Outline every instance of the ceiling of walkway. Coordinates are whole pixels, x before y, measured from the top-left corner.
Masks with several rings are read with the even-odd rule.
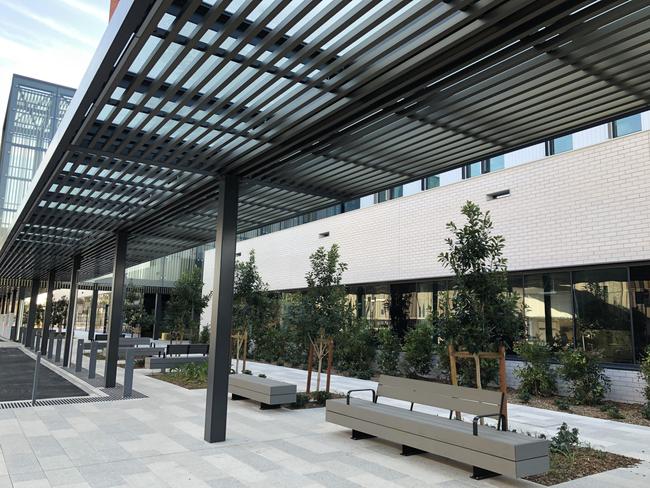
[[[73,254],[82,253],[82,280],[112,271],[113,233],[120,228],[129,230],[129,264],[135,264],[210,241],[214,237],[219,175],[233,172],[241,177],[238,231],[245,231],[431,175],[460,165],[650,107],[650,5],[643,1],[477,0],[268,0],[264,1],[122,0],[38,172],[38,178],[0,253],[0,277],[8,279],[44,277],[50,268],[58,269],[57,279],[67,279]]]

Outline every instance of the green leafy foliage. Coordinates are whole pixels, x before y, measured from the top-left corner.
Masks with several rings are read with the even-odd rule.
[[[208,376],[208,361],[200,363],[188,363],[173,369],[172,369],[170,374],[188,383],[203,383],[207,382]]]
[[[578,349],[569,349],[560,353],[560,374],[571,386],[572,396],[574,401],[579,404],[592,405],[600,405],[610,388],[610,380],[604,373],[603,369],[599,362],[599,356],[595,353]]]
[[[606,413],[609,418],[614,419],[620,420],[626,417],[621,413],[619,407],[614,404],[605,404],[600,407],[600,410],[604,413]]]
[[[208,304],[211,294],[202,295],[203,282],[202,279],[202,271],[198,266],[194,266],[191,270],[184,272],[179,278],[171,292],[171,297],[167,306],[166,321],[167,328],[172,330],[174,338],[182,341],[187,333],[193,333],[195,340],[199,333],[199,319],[202,311]]]
[[[520,389],[517,391],[517,395],[519,399],[523,403],[529,403],[532,398],[532,396],[528,390],[524,389]]]
[[[251,250],[247,261],[237,261],[235,272],[233,304],[233,320],[234,328],[240,330],[247,330],[249,334],[249,339],[255,343],[258,337],[263,334],[263,330],[267,325],[277,322],[279,308],[277,297],[268,291],[268,285],[263,281],[256,264],[255,251]]]
[[[562,411],[569,412],[571,411],[571,405],[569,401],[565,398],[557,398],[554,403],[558,409]]]
[[[258,373],[258,377],[262,378],[266,378],[267,377],[264,373],[260,373],[259,375]]]
[[[407,374],[411,376],[422,375],[427,375],[430,371],[434,348],[433,336],[434,332],[432,326],[428,323],[422,322],[407,331],[404,342],[404,358],[407,370]]]
[[[303,392],[298,392],[296,395],[295,407],[298,408],[304,408],[309,402],[310,398],[308,394]]]
[[[343,328],[337,336],[335,351],[337,360],[336,363],[339,370],[361,379],[370,379],[373,373],[373,364],[376,353],[376,341],[371,328],[367,320],[362,317],[356,317],[350,309]]]
[[[323,391],[316,391],[311,393],[311,397],[314,402],[318,405],[323,406],[325,405],[327,400],[331,398],[331,394],[329,392]]]
[[[382,373],[390,375],[395,375],[399,373],[399,362],[401,350],[401,344],[398,336],[389,328],[380,329],[379,336],[379,343],[378,366]]]
[[[516,294],[509,292],[507,277],[507,261],[503,254],[505,242],[503,236],[493,234],[493,223],[489,212],[483,213],[478,205],[468,201],[462,208],[461,212],[467,222],[461,227],[450,221],[446,226],[453,236],[445,240],[449,250],[439,255],[439,261],[454,274],[451,291],[441,302],[441,313],[430,316],[434,335],[441,339],[438,349],[442,368],[448,366],[447,345],[452,344],[458,350],[466,350],[472,353],[484,351],[496,351],[500,342],[509,347],[524,337],[525,329],[523,314]],[[472,365],[463,361],[459,366],[459,376],[466,385],[476,384]],[[486,362],[485,376],[482,370],[482,382],[486,384],[496,378],[498,367]]]
[[[461,228],[451,221],[447,226],[453,236],[445,240],[449,250],[439,255],[439,261],[454,274],[450,306],[443,307],[443,313],[433,319],[435,333],[447,344],[451,343],[458,349],[462,348],[472,353],[483,351],[496,350],[500,342],[512,347],[515,341],[523,338],[525,329],[522,311],[519,306],[516,294],[508,293],[507,268],[507,261],[503,254],[505,239],[499,235],[493,235],[493,223],[489,212],[482,213],[478,205],[468,201],[461,210],[467,221]]]
[[[537,341],[523,341],[516,344],[515,349],[516,353],[526,362],[524,366],[519,367],[515,370],[515,374],[520,380],[520,384],[519,388],[520,392],[526,392],[531,395],[546,396],[550,396],[557,392],[557,385],[555,372],[551,367],[551,362],[554,356],[552,349],[547,344]]]
[[[208,326],[204,326],[201,330],[199,335],[199,339],[198,342],[204,344],[209,344],[210,334],[210,329]]]
[[[562,423],[558,430],[557,434],[551,438],[550,451],[561,454],[568,457],[572,455],[573,450],[579,446],[579,432],[577,428],[570,429],[566,423]]]

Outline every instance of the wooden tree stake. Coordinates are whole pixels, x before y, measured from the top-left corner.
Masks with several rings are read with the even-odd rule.
[[[307,368],[307,378],[306,393],[310,394],[311,388],[311,383],[313,359],[313,346],[310,342],[308,353]]]
[[[333,364],[333,347],[334,347],[332,338],[330,338],[328,345],[328,358],[327,369],[326,388],[326,392],[329,393],[330,391],[331,372]]]

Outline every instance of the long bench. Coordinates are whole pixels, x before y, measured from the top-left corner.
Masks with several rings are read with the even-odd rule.
[[[145,369],[158,369],[164,372],[169,368],[174,368],[191,363],[203,363],[208,361],[208,356],[192,356],[170,357],[171,356],[163,357],[154,357],[145,357]]]
[[[249,399],[259,402],[261,409],[276,408],[283,404],[294,403],[296,400],[296,385],[270,379],[244,374],[230,374],[229,380],[228,390],[231,394],[233,400]]]
[[[402,445],[402,454],[407,455],[427,452],[459,461],[473,466],[472,479],[482,479],[500,474],[516,478],[545,473],[549,468],[549,441],[502,430],[506,398],[499,392],[475,389],[382,375],[377,390],[351,390],[344,399],[331,399],[326,402],[326,421],[352,429],[352,439],[379,437]],[[413,410],[415,403],[450,410],[449,418],[438,416]],[[388,398],[411,403],[410,409],[378,402],[379,398]],[[454,411],[474,415],[472,423],[456,420]],[[493,418],[498,420],[497,428],[479,425],[479,421],[484,418]],[[350,396],[354,392],[363,392],[373,398],[368,400]]]

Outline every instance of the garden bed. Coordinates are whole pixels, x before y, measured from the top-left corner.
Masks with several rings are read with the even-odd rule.
[[[639,460],[608,452],[597,450],[590,447],[578,447],[573,449],[571,455],[567,455],[560,453],[551,452],[550,457],[550,470],[546,474],[534,476],[525,479],[546,486],[550,486],[619,468],[623,468],[635,466],[640,462]]]
[[[149,376],[159,380],[168,382],[181,387],[188,389],[203,389],[207,388],[207,380],[198,379],[194,379],[172,372],[167,373],[154,373]]]
[[[550,410],[564,412],[584,416],[617,421],[625,423],[650,427],[650,420],[643,417],[642,412],[643,405],[614,402],[605,402],[604,406],[616,407],[622,418],[616,418],[611,415],[612,409],[603,411],[600,406],[574,405],[570,403],[570,399],[566,397],[555,396],[549,397],[532,397],[528,402],[524,403],[518,398],[515,390],[509,391],[508,396],[508,403],[523,405]],[[565,409],[563,403],[569,405],[569,410]],[[559,407],[556,402],[560,403],[563,408]]]

